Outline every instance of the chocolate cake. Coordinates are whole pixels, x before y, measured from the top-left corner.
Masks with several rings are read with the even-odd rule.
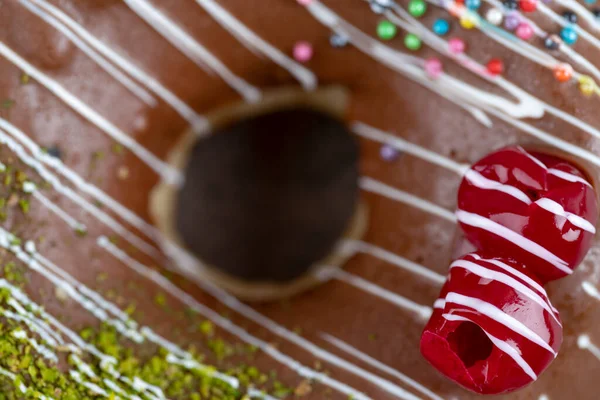
[[[0,392],[5,398],[82,399],[473,399],[480,393],[502,393],[499,399],[596,399],[600,369],[600,275],[594,208],[599,169],[600,11],[593,2],[517,0],[369,0],[0,0],[0,262]],[[501,169],[484,172],[480,163],[507,148],[530,155],[528,167],[511,170],[520,184],[536,186],[528,168],[555,169],[587,191],[576,202],[576,189],[559,198],[518,187],[528,201],[555,215],[536,229],[565,229],[563,240],[582,245],[574,250],[557,240],[544,249],[568,260],[560,274],[548,276],[514,250],[499,253],[496,241],[476,235],[462,213],[485,208],[504,182]],[[528,330],[515,340],[480,335],[488,322],[473,317],[475,308],[454,312],[449,308],[465,299],[453,293],[485,284],[506,297],[519,290],[531,299],[516,305],[535,308],[552,334],[532,350],[522,344]],[[424,331],[472,338],[465,351],[462,340],[453,351],[467,368],[487,359],[484,389],[444,369],[421,338]],[[469,171],[476,171],[491,189],[467,199]],[[510,287],[485,275],[499,270],[497,256],[517,286]],[[496,220],[510,236],[523,227]],[[440,326],[448,322],[460,327],[449,333]],[[508,305],[500,313],[520,318]],[[479,287],[471,296],[486,296]]]

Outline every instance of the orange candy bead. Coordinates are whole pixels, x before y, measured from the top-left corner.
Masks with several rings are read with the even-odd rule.
[[[569,81],[572,77],[573,73],[573,69],[571,65],[562,63],[556,66],[553,71],[555,79],[556,79],[560,82],[565,82]]]

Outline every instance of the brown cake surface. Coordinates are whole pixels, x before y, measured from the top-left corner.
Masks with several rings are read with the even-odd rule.
[[[395,39],[385,42],[377,39],[376,26],[383,19],[364,0],[313,1],[308,8],[293,0],[150,1],[140,0],[6,0],[0,2],[0,122],[1,162],[11,168],[3,173],[4,220],[0,234],[4,264],[12,261],[23,270],[26,294],[74,331],[120,320],[109,310],[105,319],[89,311],[107,304],[90,297],[90,290],[124,310],[135,305],[136,331],[145,337],[139,345],[119,332],[121,343],[143,361],[158,347],[145,327],[183,348],[194,347],[225,374],[250,363],[265,372],[276,371],[277,380],[303,398],[443,399],[476,397],[443,378],[421,357],[417,347],[426,316],[438,294],[451,259],[457,226],[453,216],[462,167],[505,145],[518,143],[555,148],[586,166],[594,181],[599,173],[600,97],[583,95],[575,82],[560,83],[555,79],[547,57],[572,63],[575,70],[594,77],[600,56],[592,40],[581,37],[572,49],[590,61],[587,67],[573,62],[568,54],[546,50],[540,37],[527,42],[545,57],[528,48],[502,44],[477,29],[466,30],[444,10],[431,4],[420,21],[427,30],[438,16],[451,20],[450,35],[431,39],[432,44],[455,37],[464,38],[469,58],[483,65],[493,58],[504,60],[503,77],[481,77],[429,46],[419,25],[408,21]],[[241,100],[256,101],[283,86],[312,91],[317,86],[348,88],[350,102],[344,119],[360,139],[361,198],[368,208],[368,232],[353,246],[356,253],[327,283],[285,301],[246,305],[207,284],[167,274],[174,284],[160,275],[168,267],[182,273],[159,249],[160,232],[152,226],[148,197],[154,186],[177,175],[165,161],[170,151],[191,124],[206,132],[206,116]],[[596,399],[598,389],[600,332],[598,247],[596,243],[576,273],[547,287],[564,323],[564,342],[558,358],[536,383],[504,398]],[[250,361],[240,351],[224,358],[215,348],[215,339],[259,349]],[[447,75],[435,81],[426,77],[421,60],[440,57]],[[313,45],[313,59],[303,64],[293,59],[293,48],[301,40]],[[423,36],[423,48],[411,53],[402,43],[408,27]],[[554,33],[561,27],[539,11],[528,15],[541,29]],[[401,147],[398,158],[389,162],[380,157],[381,139]],[[600,26],[586,19],[581,12],[579,26],[595,38]],[[217,327],[209,340],[197,327],[207,319]],[[350,42],[339,49],[329,42],[334,30]],[[272,379],[256,386],[279,398]],[[550,8],[560,13],[576,2],[563,0]]]

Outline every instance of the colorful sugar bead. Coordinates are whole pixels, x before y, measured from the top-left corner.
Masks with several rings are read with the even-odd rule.
[[[443,65],[441,61],[439,59],[435,58],[431,58],[425,61],[425,71],[430,79],[437,79],[442,74],[443,70]]]
[[[471,10],[477,10],[480,8],[481,4],[481,0],[465,0],[465,3],[464,3],[467,8]]]
[[[474,17],[473,16],[466,13],[461,16],[459,21],[461,26],[465,29],[470,30],[468,29],[473,29],[476,25],[476,21]]]
[[[496,8],[490,8],[487,12],[485,17],[488,22],[493,25],[498,26],[502,23],[503,19],[503,16],[502,11]]]
[[[466,46],[465,42],[462,39],[458,38],[453,38],[448,41],[448,43],[450,52],[456,55],[460,54],[465,52]]]
[[[392,22],[388,21],[382,21],[378,24],[377,29],[377,34],[380,39],[385,40],[390,40],[394,38],[396,36],[397,32],[397,28]]]
[[[537,0],[520,0],[518,4],[520,9],[524,12],[528,12],[527,13],[536,11],[537,9]]]
[[[544,45],[547,49],[552,50],[558,50],[560,46],[561,41],[559,37],[558,36],[553,34],[554,35],[548,35],[544,40]]]
[[[503,3],[504,7],[509,10],[515,10],[518,8],[518,4],[517,0],[504,0]]]
[[[414,34],[410,33],[408,34],[407,34],[404,40],[404,43],[406,47],[410,50],[411,50],[415,51],[420,49],[422,44],[421,39],[417,36]]]
[[[448,21],[444,19],[438,19],[434,21],[432,28],[434,33],[435,33],[440,36],[446,35],[449,31],[450,27],[450,25]]]
[[[534,33],[533,29],[530,24],[526,22],[521,22],[518,26],[515,32],[517,37],[518,37],[523,40],[527,40],[531,39],[532,36],[533,38]]]
[[[408,10],[411,15],[415,17],[420,17],[424,15],[426,11],[427,7],[427,6],[424,0],[411,0],[408,6]]]
[[[380,147],[380,154],[381,158],[385,160],[390,162],[396,160],[398,157],[400,153],[397,148],[394,147],[388,144],[386,144]]]
[[[566,44],[570,45],[574,44],[577,40],[578,39],[578,35],[576,31],[573,27],[569,26],[562,28],[560,35],[563,40]]]
[[[507,30],[512,31],[513,31],[518,27],[520,23],[520,19],[516,15],[512,14],[509,14],[504,20],[504,26]]]
[[[333,47],[337,48],[341,48],[346,46],[349,42],[348,38],[346,36],[336,33],[335,33],[330,36],[330,43]]]
[[[565,82],[569,81],[572,77],[573,71],[573,69],[570,64],[562,63],[555,67],[553,73],[554,73],[554,77],[560,82]]]
[[[495,58],[496,59],[492,59],[487,63],[486,67],[488,71],[491,75],[499,75],[503,73],[504,71],[504,65],[502,61],[502,60]]]
[[[296,60],[303,63],[309,61],[313,56],[314,52],[313,48],[311,44],[305,41],[301,41],[296,43],[293,50],[293,55]]]
[[[575,24],[576,24],[578,20],[577,16],[578,15],[571,11],[566,11],[562,13],[563,18],[569,22]]]
[[[594,81],[591,77],[583,75],[584,76],[580,76],[579,81],[579,88],[582,93],[583,94],[587,96],[591,96],[596,90],[597,87]]]

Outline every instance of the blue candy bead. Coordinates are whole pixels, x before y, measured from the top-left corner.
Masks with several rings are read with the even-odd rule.
[[[437,19],[433,24],[432,28],[434,33],[435,33],[440,36],[446,35],[449,32],[450,26],[448,21],[444,19]]]
[[[465,3],[464,3],[467,8],[471,10],[477,10],[480,8],[481,4],[481,0],[465,0]]]
[[[576,31],[573,27],[567,26],[561,30],[560,36],[566,44],[570,45],[574,44],[577,40],[578,39],[578,35]]]

